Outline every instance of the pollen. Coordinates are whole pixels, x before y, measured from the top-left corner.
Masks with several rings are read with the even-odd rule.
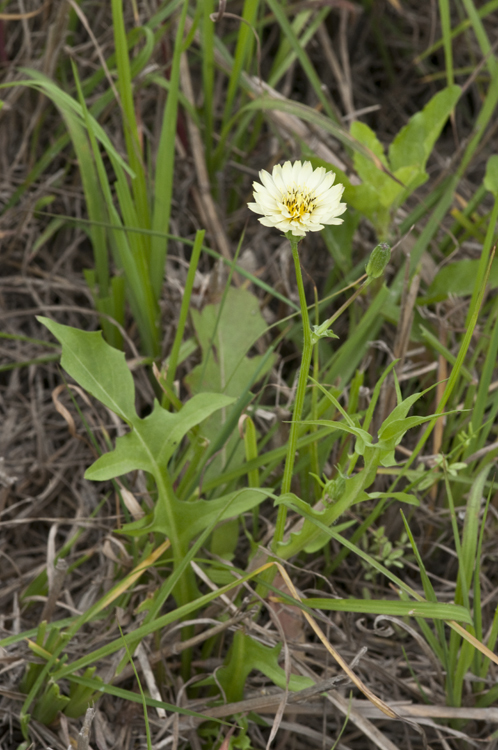
[[[294,220],[299,220],[312,212],[315,206],[313,198],[310,194],[298,189],[294,189],[289,191],[283,201],[289,213],[290,217]]]

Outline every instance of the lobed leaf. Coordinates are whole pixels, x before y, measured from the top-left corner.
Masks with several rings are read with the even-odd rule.
[[[133,430],[126,435],[117,438],[115,450],[101,456],[85,473],[85,478],[103,481],[139,469],[144,470],[156,475],[158,466],[165,466],[180,442],[190,429],[203,421],[216,411],[232,403],[234,399],[220,394],[203,393],[195,396],[187,402],[178,413],[167,412],[156,400],[153,411],[146,419],[133,418]]]
[[[94,332],[87,332],[63,325],[39,315],[36,319],[47,327],[62,345],[61,365],[76,382],[130,425],[136,417],[135,406],[135,390],[132,375],[126,364],[124,353],[115,349],[105,342],[100,331]]]

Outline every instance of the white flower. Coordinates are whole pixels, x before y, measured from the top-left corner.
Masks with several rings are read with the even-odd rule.
[[[275,227],[285,233],[291,232],[295,236],[303,237],[309,231],[318,231],[324,228],[324,224],[337,225],[344,221],[338,218],[346,209],[346,204],[340,202],[344,189],[342,184],[334,185],[335,173],[326,171],[322,166],[313,170],[311,163],[297,161],[293,163],[286,161],[283,166],[279,165],[274,166],[271,176],[266,170],[261,170],[259,174],[262,184],[255,182],[253,184],[255,202],[248,204],[249,209],[263,216],[259,220],[264,226]]]

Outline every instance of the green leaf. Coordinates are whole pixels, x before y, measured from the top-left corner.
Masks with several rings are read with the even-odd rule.
[[[350,199],[353,206],[367,217],[375,226],[379,235],[384,236],[387,232],[390,219],[389,209],[403,191],[404,187],[376,165],[373,160],[357,150],[354,154],[354,164],[356,171],[362,180],[362,184],[357,186],[351,186],[350,193]],[[389,167],[382,145],[373,131],[365,123],[355,122],[351,124],[351,135],[375,154],[388,171]]]
[[[211,554],[215,556],[229,561],[233,560],[235,551],[239,542],[239,529],[240,523],[238,517],[234,517],[224,523],[220,524],[215,528],[211,537],[210,550]],[[227,573],[232,577],[223,581],[225,583],[233,579],[232,572]]]
[[[383,148],[374,132],[363,123],[356,122],[351,125],[351,135],[375,154],[387,171],[378,168],[374,161],[358,150],[354,155],[354,166],[363,183],[357,186],[350,186],[348,198],[353,206],[367,217],[374,225],[380,237],[387,236],[391,219],[391,211],[397,206],[401,205],[413,191],[427,180],[425,165],[435,143],[461,92],[459,86],[452,86],[435,95],[422,111],[413,116],[408,123],[396,136],[389,149],[389,161],[385,156]],[[388,174],[389,169],[396,180]]]
[[[352,136],[376,155],[385,167],[389,168],[388,162],[384,152],[384,148],[378,139],[374,131],[367,125],[359,121],[354,121],[351,125],[350,131]],[[357,172],[361,178],[368,182],[373,183],[369,176],[379,174],[379,169],[375,166],[374,162],[370,160],[370,164],[372,168],[371,172],[364,171],[365,165],[361,162],[361,167],[362,171]]]
[[[422,392],[418,392],[406,398],[393,409],[393,410],[384,421],[381,426],[378,433],[379,439],[383,439],[387,428],[393,423],[405,418],[411,407],[427,392],[434,386],[432,386]]]
[[[415,496],[405,492],[372,492],[367,495],[372,499],[379,499],[383,498],[390,499],[392,498],[410,505],[419,506],[420,504],[419,500]]]
[[[181,511],[184,524],[189,530],[189,538],[191,538],[215,521],[217,517],[221,521],[240,516],[260,504],[272,493],[268,490],[260,489],[243,488],[215,499],[207,500],[199,500],[183,503]]]
[[[114,349],[103,340],[100,332],[92,333],[80,331],[43,318],[43,322],[62,344],[62,364],[69,374],[83,387],[126,421],[132,428],[128,434],[117,438],[115,449],[99,458],[85,473],[86,479],[105,480],[139,469],[149,472],[155,478],[158,494],[152,521],[148,518],[129,525],[129,529],[141,533],[154,530],[169,535],[178,563],[181,559],[186,544],[199,529],[207,528],[203,516],[195,519],[198,523],[184,524],[183,505],[176,497],[168,470],[168,461],[187,432],[219,410],[233,403],[234,398],[221,394],[200,393],[193,397],[176,413],[170,413],[156,401],[152,413],[144,419],[139,418],[134,408],[134,385],[132,376],[126,364],[123,353]]]
[[[85,473],[85,478],[93,480],[106,480],[139,469],[154,473],[158,465],[165,466],[181,440],[193,426],[199,424],[216,411],[232,403],[234,399],[220,394],[206,394],[196,395],[187,402],[179,412],[173,413],[167,411],[155,400],[153,412],[145,419],[133,418],[133,431],[117,439],[115,450],[100,457]]]
[[[409,165],[396,170],[393,172],[395,176],[405,187],[405,189],[398,185],[398,191],[391,190],[392,197],[391,203],[387,203],[386,199],[388,196],[385,190],[381,196],[381,203],[387,206],[392,205],[396,201],[397,205],[401,205],[406,199],[416,188],[425,183],[428,179],[428,174],[416,165]]]
[[[386,202],[390,188],[393,192],[393,196],[403,189],[398,185],[369,158],[358,151],[354,155],[354,164],[356,171],[364,183],[375,192],[376,202],[388,207],[394,198],[390,202]],[[385,168],[390,169],[384,151],[383,147],[376,135],[366,124],[357,121],[351,124],[351,135],[358,141],[365,146],[376,155]],[[381,202],[380,195],[384,193],[385,199]]]
[[[257,642],[239,630],[235,634],[233,642],[226,659],[226,664],[216,672],[216,682],[222,687],[227,702],[234,702],[242,700],[244,693],[244,686],[248,676],[253,669],[260,671],[270,679],[280,688],[285,689],[287,683],[285,672],[278,664],[282,644],[278,644],[272,648]],[[297,691],[314,685],[314,681],[307,677],[291,674],[287,688],[292,691]]]
[[[486,172],[484,180],[484,185],[486,189],[492,193],[496,197],[498,197],[498,155],[495,154],[490,157],[487,162],[486,167]]]
[[[380,442],[383,444],[397,444],[406,432],[410,429],[432,419],[433,415],[427,415],[429,416],[419,417],[415,416],[397,420],[392,422],[381,430],[379,434]]]
[[[366,446],[372,446],[372,440],[370,434],[359,427],[353,426],[346,423],[332,420],[305,420],[299,423],[304,425],[324,427],[327,426],[334,430],[346,432],[356,437],[355,450],[359,455],[363,455]]]
[[[275,361],[275,355],[256,356],[248,357],[247,353],[267,329],[267,325],[260,312],[258,299],[246,290],[230,288],[222,304],[208,305],[200,312],[192,310],[192,319],[196,334],[202,349],[202,362],[184,379],[194,394],[207,391],[221,393],[238,398],[248,390],[254,379],[259,380],[270,370]],[[231,468],[240,464],[244,459],[244,446],[237,433],[232,432],[231,436],[224,444],[222,452],[211,462],[204,477],[209,478],[221,472],[229,456]],[[214,415],[203,427],[203,434],[215,445],[230,419],[230,414],[223,411]]]
[[[313,521],[307,519],[298,533],[291,533],[289,541],[279,544],[276,551],[282,559],[287,559],[303,550],[307,551],[320,549],[326,542],[326,537],[321,533],[321,529],[332,525],[353,505],[367,499],[366,489],[372,484],[375,479],[377,466],[379,462],[379,452],[373,447],[366,447],[364,460],[365,466],[361,471],[346,479],[344,491],[341,497],[322,511],[318,512],[312,509],[308,503],[290,493],[281,496],[275,502],[276,506],[281,503],[294,504],[302,515],[306,517],[313,515]]]
[[[433,619],[453,620],[470,623],[470,615],[467,609],[462,606],[451,604],[444,604],[429,602],[421,602],[389,600],[355,599],[320,599],[307,599],[303,602],[307,607],[329,611],[338,611],[402,617],[406,616],[421,617]]]
[[[408,166],[415,166],[422,172],[431,153],[435,143],[461,94],[461,88],[455,85],[438,92],[421,111],[416,113],[410,120],[406,126],[402,128],[393,141],[389,149],[389,160],[391,168],[395,171]]]
[[[203,354],[202,362],[187,376],[186,381],[194,392],[208,391],[215,392],[222,392],[236,397],[243,391],[253,372],[257,372],[262,356],[246,357],[247,353],[250,348],[267,329],[267,325],[259,310],[259,302],[255,296],[243,289],[230,288],[228,291],[222,310],[219,304],[206,306],[201,312],[192,309],[192,320]],[[267,364],[266,371],[272,367],[273,360]],[[262,372],[261,377],[266,373]]]
[[[479,265],[479,260],[460,260],[445,266],[437,273],[431,284],[427,293],[427,297],[435,301],[439,301],[445,299],[451,294],[458,296],[470,296],[474,288]],[[488,281],[489,286],[493,289],[498,287],[498,259],[494,259]]]
[[[135,393],[133,378],[126,364],[124,353],[116,350],[103,340],[101,332],[86,332],[67,326],[62,325],[45,317],[37,317],[38,321],[46,326],[62,345],[61,365],[76,382],[125,421],[130,424],[136,416],[134,401]]]
[[[365,182],[351,187],[350,194],[348,201],[357,211],[367,217],[379,231],[382,237],[387,236],[387,231],[390,221],[390,215],[389,208],[382,204],[380,200],[380,194],[383,190],[384,184],[379,189]],[[386,231],[381,231],[380,228]]]

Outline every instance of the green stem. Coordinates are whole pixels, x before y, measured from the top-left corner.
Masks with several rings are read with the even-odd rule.
[[[337,311],[331,318],[327,320],[326,325],[329,328],[355,300],[362,292],[368,284],[369,280],[367,279],[354,293]]]
[[[196,235],[189,266],[180,312],[178,324],[173,344],[170,355],[166,379],[166,384],[165,393],[162,400],[162,406],[169,409],[169,403],[168,392],[174,391],[174,383],[180,350],[189,312],[191,296],[195,280],[195,276],[201,253],[205,230],[198,230]]]
[[[292,420],[291,425],[281,490],[281,494],[290,493],[295,457],[299,427],[299,423],[301,419],[306,391],[306,387],[313,350],[310,325],[298,251],[298,239],[290,235],[289,239],[294,261],[303,325],[303,351]],[[287,512],[286,506],[279,505],[275,531],[272,548],[276,549],[277,545],[283,541]]]
[[[303,325],[303,351],[295,402],[287,450],[286,459],[281,489],[281,495],[290,492],[300,423],[306,391],[306,387],[313,350],[311,331],[298,251],[298,240],[292,236],[289,236],[294,262],[300,302]],[[276,550],[278,545],[283,541],[287,512],[286,506],[280,505],[278,511],[273,544],[273,549]],[[370,281],[368,277],[354,293],[323,326],[328,327],[344,312],[361,293]]]
[[[310,446],[310,462],[312,471],[318,478],[320,471],[318,453],[318,441],[314,441]],[[313,377],[317,382],[320,376],[319,357],[319,340],[313,346]],[[317,421],[319,417],[318,412],[318,390],[313,387],[311,401],[311,419]],[[322,493],[322,489],[318,480],[314,477],[313,482],[314,495],[316,503],[320,500]],[[315,303],[315,326],[319,326],[319,303],[316,285],[314,289]],[[315,425],[311,428],[311,432],[317,432],[319,426]]]

